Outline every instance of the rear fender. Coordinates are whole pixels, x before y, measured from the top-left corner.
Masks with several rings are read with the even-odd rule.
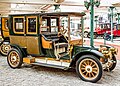
[[[26,58],[27,54],[26,48],[21,48],[20,46],[16,45],[12,44],[14,45],[10,45],[11,47],[16,49],[20,51],[22,54],[24,58],[25,56]]]

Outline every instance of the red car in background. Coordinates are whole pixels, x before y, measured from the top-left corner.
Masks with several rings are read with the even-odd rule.
[[[101,37],[105,38],[104,37],[104,35],[106,32],[110,32],[111,31],[110,24],[111,23],[101,23],[97,25],[97,28],[95,28],[94,33],[94,38]],[[90,31],[87,37],[90,38]],[[115,27],[115,22],[114,25]]]
[[[120,24],[116,24],[114,27],[113,32],[113,37],[120,37]],[[111,35],[111,31],[109,31],[105,32],[109,35]]]

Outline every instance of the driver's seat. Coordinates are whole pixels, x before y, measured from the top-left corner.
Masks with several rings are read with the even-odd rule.
[[[54,43],[54,53],[56,57],[56,60],[59,60],[62,56],[63,58],[63,54],[67,53],[68,48],[67,50],[68,47],[68,43],[62,42],[64,43]]]

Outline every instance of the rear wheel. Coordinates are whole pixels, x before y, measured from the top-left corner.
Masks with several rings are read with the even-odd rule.
[[[108,41],[112,40],[111,39],[111,36],[108,34],[107,34],[103,36],[103,40],[104,39]]]
[[[103,70],[102,72],[102,66],[100,62],[95,56],[91,55],[85,55],[81,57],[80,57],[77,62],[76,65],[76,71],[78,75],[82,80],[90,82],[96,82],[101,79],[102,75]]]
[[[10,42],[2,42],[0,45],[0,51],[1,55],[5,56],[9,53],[8,52],[11,48],[10,44],[8,43]]]
[[[7,61],[10,67],[13,68],[17,68],[21,67],[22,63],[23,63],[23,59],[22,54],[19,50],[15,49],[11,49],[8,54],[7,59]]]
[[[88,34],[88,32],[86,30],[84,33],[84,37],[87,38]]]
[[[89,39],[90,37],[90,31],[87,36]]]

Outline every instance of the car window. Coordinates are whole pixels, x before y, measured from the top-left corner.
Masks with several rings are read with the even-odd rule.
[[[52,18],[54,19],[52,19],[51,17],[51,32],[58,32],[57,19]]]
[[[54,33],[58,32],[58,24],[59,20],[58,22],[59,18],[51,17],[42,17],[41,21],[40,28],[41,33],[45,33],[49,32],[47,33],[51,32],[49,33],[54,32]]]
[[[81,23],[81,18],[79,17],[70,17],[70,34],[71,40],[78,39],[80,39],[82,34],[81,29],[82,29],[81,25],[80,21]]]
[[[13,17],[13,29],[14,33],[20,34],[24,34],[24,27],[25,29],[24,24],[24,17],[23,16],[19,16],[17,17]]]
[[[24,30],[24,18],[14,18],[14,26],[15,32],[23,32]]]
[[[28,18],[28,32],[36,32],[36,18]]]
[[[49,32],[48,19],[46,18],[42,18],[41,25],[40,27],[42,28],[40,29],[42,33],[43,32]]]
[[[37,32],[37,16],[27,16],[27,22],[26,20],[27,23],[26,24],[27,34],[36,34]]]
[[[8,29],[8,20],[6,18],[5,23],[5,28]]]

